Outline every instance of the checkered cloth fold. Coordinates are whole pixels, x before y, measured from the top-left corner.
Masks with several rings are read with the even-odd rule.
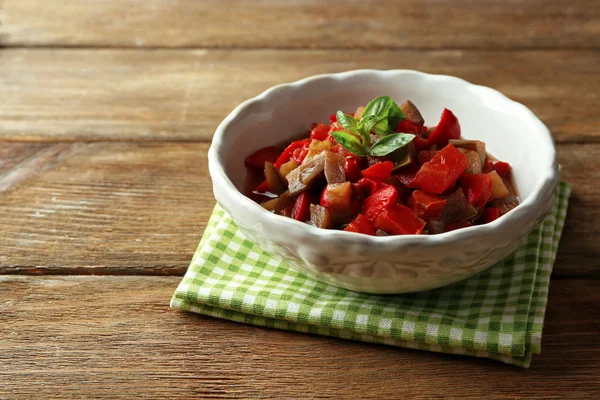
[[[170,302],[172,308],[255,325],[417,349],[490,358],[526,368],[530,366],[532,354],[540,353],[542,330],[551,273],[564,223],[570,190],[569,184],[561,183],[557,188],[552,210],[527,238],[516,252],[480,274],[444,288],[412,294],[385,296],[357,293],[318,281],[275,260],[246,238],[217,204],[188,270]]]

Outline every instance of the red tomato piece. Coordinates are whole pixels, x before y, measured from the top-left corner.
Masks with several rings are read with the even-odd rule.
[[[421,130],[421,126],[414,122],[406,119],[400,121],[396,128],[395,132],[408,133],[414,134],[416,135],[420,134]]]
[[[392,186],[387,186],[374,193],[370,196],[366,198],[363,204],[363,213],[368,219],[372,221],[385,209],[389,208],[397,203],[398,193],[396,189]]]
[[[455,184],[460,175],[464,172],[468,165],[468,159],[463,153],[459,151],[452,145],[448,145],[434,156],[432,160],[423,164],[415,176],[412,182],[412,186],[433,194],[441,194]]]
[[[367,217],[362,214],[358,214],[358,216],[349,224],[348,224],[344,230],[347,231],[365,234],[375,236],[376,232],[374,228],[369,221]]]
[[[416,216],[412,210],[400,204],[397,204],[392,207],[385,209],[376,216],[374,223],[375,228],[380,229],[392,235],[415,234],[420,234],[423,230],[426,224],[426,222]]]
[[[490,207],[488,208],[484,208],[482,214],[480,222],[483,224],[492,222],[500,217],[500,208]]]
[[[310,135],[311,139],[316,139],[321,141],[325,140],[329,138],[330,126],[328,125],[322,124],[318,124],[312,131]]]
[[[491,167],[491,168],[497,172],[499,176],[506,179],[510,171],[510,164],[505,162],[499,161],[493,161]]]
[[[420,190],[416,190],[411,195],[408,201],[407,206],[414,211],[416,216],[423,219],[426,219],[440,215],[443,211],[446,205],[446,200],[440,198],[436,196],[427,193]]]
[[[432,160],[437,153],[439,151],[433,150],[423,150],[425,151],[420,151],[418,154],[418,165],[422,165],[427,162]]]
[[[429,135],[427,140],[430,145],[435,145],[439,148],[446,146],[450,139],[460,139],[461,133],[461,128],[457,118],[449,109],[444,109],[439,123]]]
[[[259,170],[263,170],[267,161],[272,163],[278,158],[279,154],[279,150],[273,146],[260,149],[252,154],[246,158],[245,163],[246,167],[255,169]]]
[[[482,208],[489,200],[491,196],[492,182],[492,177],[487,174],[474,174],[472,175],[465,175],[460,177],[459,181],[468,202],[471,204]]]
[[[473,225],[468,221],[456,221],[458,222],[453,222],[446,224],[445,229],[446,232],[468,227]]]
[[[362,176],[366,178],[372,179],[374,180],[383,181],[389,178],[393,169],[394,165],[391,161],[384,161],[373,165],[370,167],[362,171]]]
[[[347,179],[351,182],[356,182],[361,179],[361,171],[356,159],[352,158],[347,158],[346,157],[344,166]]]
[[[306,145],[310,145],[311,139],[306,139],[304,140],[296,141],[291,143],[281,154],[277,159],[274,164],[275,168],[280,168],[282,165],[290,160],[295,150],[303,147]],[[263,167],[264,169],[264,164]]]
[[[296,199],[293,207],[291,217],[299,221],[307,221],[310,217],[310,207],[311,203],[309,194],[306,192],[302,192]]]

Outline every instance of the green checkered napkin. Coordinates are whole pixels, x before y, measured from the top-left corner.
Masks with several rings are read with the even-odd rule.
[[[542,329],[551,273],[566,213],[570,187],[562,182],[557,188],[552,211],[535,229],[516,252],[487,270],[471,278],[441,289],[406,295],[382,296],[357,293],[317,281],[276,260],[246,239],[220,207],[216,206],[189,269],[171,300],[171,308],[262,326],[417,349],[490,358],[523,367],[529,367],[532,354],[540,353]]]

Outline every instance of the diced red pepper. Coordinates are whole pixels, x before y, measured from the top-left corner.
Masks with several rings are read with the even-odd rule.
[[[398,193],[396,189],[392,186],[386,186],[365,199],[363,206],[363,213],[368,219],[372,221],[384,210],[391,207],[397,203]]]
[[[482,224],[489,223],[499,218],[500,216],[500,208],[490,207],[488,208],[484,208],[482,214],[480,221]]]
[[[382,162],[379,162],[366,169],[362,171],[362,176],[366,178],[372,179],[374,180],[383,181],[390,177],[394,164],[390,161],[386,161]]]
[[[270,146],[260,149],[252,154],[246,158],[245,163],[246,167],[255,169],[259,170],[263,170],[265,166],[265,162],[273,163],[277,159],[279,154],[279,150],[275,147]]]
[[[510,164],[500,161],[493,161],[491,167],[491,168],[497,172],[499,176],[506,179],[510,171]]]
[[[279,169],[282,165],[290,160],[295,150],[303,147],[306,145],[310,145],[311,139],[306,139],[304,140],[296,141],[291,143],[282,153],[277,159],[274,164],[275,167]],[[264,168],[264,163],[263,166]]]
[[[446,223],[445,231],[447,232],[459,229],[468,227],[474,225],[468,221],[458,221],[456,222],[451,222],[447,224]]]
[[[337,122],[337,118],[336,114],[331,114],[333,115],[330,115],[329,119],[331,123]]]
[[[488,158],[487,157],[482,168],[482,173],[488,173],[494,170],[493,167],[493,162]]]
[[[408,188],[414,188],[413,181],[419,169],[419,166],[412,164],[414,165],[407,166],[400,169],[400,171],[394,174],[400,181],[403,184]]]
[[[405,133],[409,133],[417,135],[421,132],[421,126],[414,122],[406,119],[405,119],[401,121],[400,121],[395,131],[398,132]]]
[[[460,175],[464,172],[468,165],[468,159],[463,153],[459,151],[452,145],[448,145],[434,156],[432,160],[422,165],[412,182],[411,185],[433,194],[441,194],[455,184]]]
[[[365,198],[370,196],[385,186],[382,182],[378,182],[367,178],[362,178],[355,183],[352,183],[353,190],[356,196],[360,198]]]
[[[480,207],[484,207],[491,197],[492,181],[492,177],[487,174],[473,174],[471,175],[462,175],[459,180],[467,201],[471,204]]]
[[[262,193],[268,192],[270,188],[267,180],[264,181],[256,187],[255,192]]]
[[[392,207],[385,209],[376,216],[374,223],[375,228],[380,229],[392,235],[415,234],[420,234],[423,230],[426,224],[426,222],[416,216],[412,210],[400,204],[397,204]]]
[[[442,213],[446,205],[446,200],[440,198],[436,196],[427,193],[420,190],[416,190],[411,195],[408,201],[407,206],[414,211],[416,216],[423,219],[426,219],[438,216]]]
[[[361,179],[361,171],[356,159],[352,158],[347,158],[346,157],[344,166],[347,179],[351,182],[356,182]]]
[[[417,152],[429,149],[430,146],[428,141],[421,137],[417,136],[413,139],[412,143],[414,143],[415,148]]]
[[[306,144],[304,147],[293,150],[295,151],[292,153],[291,160],[292,160],[298,165],[302,164],[302,163],[306,157],[309,151],[309,144]]]
[[[376,232],[374,228],[369,221],[367,217],[362,214],[358,214],[358,216],[349,224],[348,224],[344,230],[347,231],[365,234],[375,236]]]
[[[311,139],[316,139],[322,141],[328,139],[330,135],[329,133],[330,131],[330,126],[328,125],[323,124],[319,124],[312,130],[311,135],[310,134]]]
[[[420,151],[418,154],[418,165],[422,165],[427,162],[432,160],[437,153],[439,151],[435,150],[423,150],[425,151]]]
[[[457,118],[449,109],[444,109],[439,123],[429,135],[427,139],[429,145],[435,145],[441,148],[447,145],[450,139],[460,139],[461,133],[461,128]]]
[[[296,199],[293,208],[292,212],[291,217],[299,221],[307,221],[310,217],[310,209],[311,201],[308,192],[302,192]]]

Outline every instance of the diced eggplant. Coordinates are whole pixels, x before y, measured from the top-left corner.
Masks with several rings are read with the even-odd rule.
[[[411,101],[407,100],[402,103],[399,107],[404,114],[407,119],[419,125],[423,125],[425,121],[421,114],[415,105]]]
[[[464,173],[469,175],[474,174],[482,174],[482,165],[481,160],[479,155],[476,151],[464,149],[465,148],[460,148],[459,150],[468,157],[468,166]]]
[[[333,228],[333,221],[329,210],[325,207],[319,205],[311,204],[310,209],[310,223],[315,226],[320,228],[329,229]]]
[[[507,187],[504,183],[502,179],[495,170],[487,174],[492,177],[491,199],[498,199],[506,197],[510,195],[509,189]]]
[[[505,197],[492,200],[489,204],[490,207],[494,207],[499,209],[501,215],[505,214],[514,208],[519,205],[519,201],[518,196],[510,195]]]
[[[459,187],[458,189],[446,198],[446,206],[442,214],[441,220],[445,223],[469,220],[477,216],[477,211],[467,200],[463,192],[462,188]]]
[[[322,141],[315,139],[313,139],[309,146],[309,150],[303,163],[320,154],[325,151],[329,151],[331,149],[332,143],[331,141],[326,139]]]
[[[351,216],[352,186],[350,182],[344,182],[342,183],[338,183],[328,184],[321,195],[320,205],[324,206],[330,211],[333,222],[336,225],[340,225],[348,222],[349,217]]]
[[[440,234],[445,232],[445,226],[444,222],[438,219],[430,219],[427,221],[427,225],[426,227],[429,234]]]
[[[376,232],[376,236],[380,236],[384,237],[387,236],[391,236],[388,233],[383,230],[379,229]]]
[[[290,194],[289,190],[287,190],[279,196],[276,200],[274,211],[277,214],[282,214],[282,211],[290,208],[293,207],[294,203],[294,199]]]
[[[287,188],[288,184],[286,179],[273,164],[267,161],[265,164],[265,178],[268,183],[270,191],[278,195],[283,193]]]
[[[481,141],[476,140],[454,139],[450,139],[449,143],[458,148],[463,148],[469,150],[476,151],[479,156],[482,167],[486,158],[486,150],[485,143]]]
[[[298,166],[295,161],[291,160],[281,165],[281,166],[279,170],[282,176],[283,175],[285,177],[293,170],[297,168]]]
[[[325,165],[324,170],[326,179],[329,184],[336,183],[342,183],[346,181],[345,167],[345,158],[343,155],[329,151],[326,152]]]
[[[293,170],[286,176],[289,183],[289,188],[291,195],[295,196],[308,188],[312,184],[317,181],[320,176],[324,173],[326,153],[321,153],[305,161],[297,168]]]
[[[274,199],[270,199],[262,203],[261,204],[262,207],[269,211],[274,211],[277,203],[278,202],[278,198],[272,198]]]
[[[393,170],[397,170],[408,165],[417,164],[418,160],[418,153],[414,144],[414,142],[410,142],[409,144],[385,156],[379,157],[367,156],[367,162],[369,167],[380,162],[385,161],[391,161],[394,165]],[[377,136],[378,141],[383,136]],[[377,135],[371,135],[372,138]]]

